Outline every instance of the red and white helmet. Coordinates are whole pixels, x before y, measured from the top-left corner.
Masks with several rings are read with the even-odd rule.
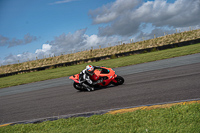
[[[91,65],[87,65],[86,68],[86,72],[89,74],[93,74],[94,71],[94,67]]]

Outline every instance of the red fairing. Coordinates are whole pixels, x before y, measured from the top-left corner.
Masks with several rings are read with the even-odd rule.
[[[102,86],[106,86],[110,84],[111,81],[112,83],[112,81],[116,83],[118,82],[115,80],[115,76],[116,77],[118,76],[114,73],[116,72],[110,68],[103,67],[101,68],[107,69],[109,73],[102,73],[101,71],[97,70],[96,69],[94,73],[95,73],[96,76],[97,74],[97,77],[101,78],[99,77],[104,78],[103,82],[98,84],[98,85]]]
[[[91,76],[90,77],[91,80],[96,81],[99,79],[99,74],[97,74],[98,72],[99,71],[95,70],[93,75]]]
[[[70,76],[69,79],[71,79],[75,81],[77,83],[79,83],[79,75],[81,74],[75,74],[77,75]]]

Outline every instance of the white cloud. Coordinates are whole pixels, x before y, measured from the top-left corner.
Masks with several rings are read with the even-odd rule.
[[[93,24],[107,23],[108,25],[104,27],[99,27],[99,35],[104,36],[120,35],[123,36],[131,36],[136,34],[141,31],[140,27],[141,23],[151,23],[153,26],[158,27],[167,27],[182,28],[190,26],[196,26],[200,25],[200,17],[198,17],[200,13],[200,1],[198,0],[190,0],[192,1],[184,0],[177,0],[173,3],[168,3],[167,0],[161,0],[149,1],[141,3],[141,1],[139,0],[135,1],[131,0],[116,0],[115,2],[105,5],[95,10],[91,11],[89,11],[89,14],[93,20]]]
[[[85,35],[84,46],[86,48],[91,48],[91,47],[95,48],[99,48],[100,45],[103,49],[103,47],[107,47],[108,45],[108,43],[112,45],[116,45],[119,40],[120,37],[109,37],[103,36],[105,37],[96,35],[90,35],[92,36]]]
[[[93,23],[96,24],[103,23],[107,23],[112,21],[116,19],[121,15],[126,15],[127,13],[127,11],[129,11],[140,3],[141,0],[124,0],[126,1],[122,0],[117,0],[117,1],[103,6],[103,7],[97,9],[92,11],[91,9],[89,12],[89,13],[91,16],[93,20]]]
[[[27,52],[24,52],[24,53],[16,55],[11,54],[6,57],[2,60],[0,60],[0,64],[1,63],[0,65],[14,64],[16,63],[28,61],[33,60],[37,59],[36,58],[35,54]]]
[[[6,46],[8,44],[9,38],[5,37],[1,35],[0,36],[0,46]]]
[[[42,49],[37,49],[35,53],[35,56],[37,56],[37,58],[42,58],[52,56],[54,55],[54,52],[53,54],[51,50],[52,46],[49,44],[43,44],[42,47]]]
[[[1,35],[0,36],[0,46],[5,46],[12,47],[20,45],[25,45],[37,40],[38,38],[38,37],[30,35],[28,32],[26,35],[25,34],[23,39],[11,38],[13,39],[6,37],[5,37]]]
[[[45,53],[46,52],[50,51],[52,46],[48,44],[43,44],[42,47],[42,49],[37,49],[35,53],[37,54],[43,52]]]
[[[78,30],[74,33],[73,34],[71,33],[66,34],[64,33],[59,36],[55,37],[54,40],[50,41],[49,45],[50,44],[52,46],[51,51],[53,53],[57,55],[57,54],[64,53],[68,53],[72,51],[73,50],[80,51],[84,49],[90,49],[91,47],[96,48],[98,48],[100,44],[102,48],[103,47],[104,47],[109,43],[110,43],[114,45],[115,42],[116,44],[118,39],[119,41],[119,37],[101,37],[97,35],[93,35],[89,36],[90,35],[85,34],[87,29],[82,29]]]
[[[74,1],[78,1],[76,0],[60,0],[62,1],[57,1],[49,4],[52,5],[59,4],[68,3]]]

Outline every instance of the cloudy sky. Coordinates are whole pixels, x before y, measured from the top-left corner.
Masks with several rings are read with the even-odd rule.
[[[111,45],[116,45],[120,42],[128,43],[131,39],[135,41],[141,40],[141,37],[152,38],[155,33],[158,36],[163,36],[164,32],[169,33],[174,33],[177,29],[186,30],[190,27],[197,30],[200,26],[200,0],[0,0],[0,65],[10,64],[32,60],[39,58],[47,57],[55,55],[66,54],[72,52],[93,48],[104,47],[108,46],[108,42]]]

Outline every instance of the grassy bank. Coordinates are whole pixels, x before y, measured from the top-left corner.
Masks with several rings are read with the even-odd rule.
[[[163,108],[150,110],[139,110],[132,112],[120,114],[112,115],[110,114],[98,115],[87,118],[83,117],[65,119],[61,119],[56,121],[49,121],[38,124],[23,124],[11,126],[3,127],[0,128],[0,132],[7,133],[17,132],[30,133],[36,132],[39,133],[66,133],[70,132],[79,133],[88,133],[92,132],[103,133],[117,133],[122,132],[126,133],[130,132],[132,133],[136,132],[141,133],[149,132],[160,133],[170,133],[174,132],[187,133],[200,133],[200,103],[192,103],[194,104],[178,105],[167,108]]]
[[[85,68],[86,65],[89,64],[100,66],[104,66],[113,68],[131,65],[147,62],[170,58],[180,56],[198,53],[200,53],[200,44],[195,44],[193,45],[169,49],[161,51],[156,51],[154,52],[141,54],[128,56],[115,59],[103,60],[103,61],[87,63],[79,65],[72,66],[59,68],[36,72],[21,74],[7,77],[1,78],[0,83],[0,88],[2,88],[24,84],[34,82],[51,79],[68,76],[71,75],[78,73]]]

